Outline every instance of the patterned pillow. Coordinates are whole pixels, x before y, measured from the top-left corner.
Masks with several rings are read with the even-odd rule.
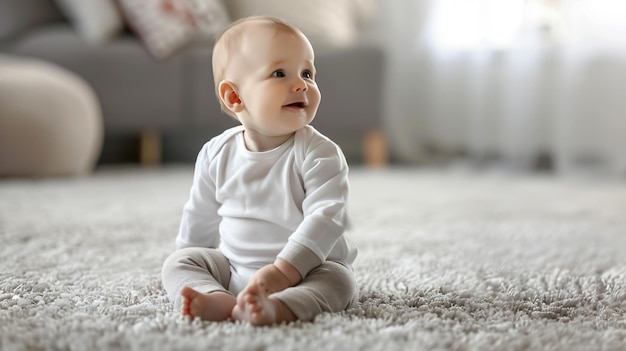
[[[198,41],[213,39],[222,29],[230,23],[230,19],[225,8],[220,0],[118,0],[122,12],[128,24],[138,35],[149,52],[157,58],[164,59]]]
[[[122,30],[123,26],[123,21],[113,1],[109,0],[54,0],[61,10],[68,18],[80,36],[88,42],[92,44],[103,44],[110,40]]]

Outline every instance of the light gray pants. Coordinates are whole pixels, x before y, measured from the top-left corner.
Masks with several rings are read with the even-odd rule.
[[[270,295],[279,299],[296,315],[299,320],[308,321],[323,312],[337,312],[344,311],[358,302],[358,288],[352,269],[339,262],[331,261],[326,261],[311,271],[298,285]],[[185,285],[205,293],[216,291],[222,291],[230,293],[227,289],[230,279],[230,264],[224,255],[217,249],[193,247],[178,250],[171,254],[166,260],[163,266],[162,273],[163,285],[176,310],[180,310],[181,304],[180,291]]]

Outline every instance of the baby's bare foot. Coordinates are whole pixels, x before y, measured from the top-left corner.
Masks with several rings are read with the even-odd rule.
[[[278,299],[269,297],[264,287],[257,281],[253,281],[248,287],[247,291],[242,300],[243,304],[239,303],[234,307],[231,317],[235,320],[247,321],[253,325],[258,326],[271,325],[276,323],[296,321],[296,317],[293,313],[283,302]]]
[[[181,312],[183,316],[187,316],[192,319],[196,317],[209,321],[223,321],[228,319],[236,303],[235,297],[225,292],[219,291],[208,293],[203,293],[186,286],[181,289],[182,303]]]

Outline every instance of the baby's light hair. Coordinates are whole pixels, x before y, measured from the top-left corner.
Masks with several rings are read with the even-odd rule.
[[[224,104],[220,97],[219,88],[219,83],[226,79],[228,66],[234,54],[238,53],[243,39],[247,32],[246,25],[252,23],[257,23],[264,24],[276,29],[277,32],[286,33],[301,37],[308,41],[305,35],[296,27],[279,18],[270,16],[250,16],[235,21],[228,25],[217,38],[213,48],[212,59],[212,66],[215,89],[215,93],[223,111],[234,118],[236,117]]]

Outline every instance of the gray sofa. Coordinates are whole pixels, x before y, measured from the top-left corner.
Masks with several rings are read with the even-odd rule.
[[[51,62],[74,72],[86,80],[96,92],[102,108],[105,130],[105,141],[100,163],[128,161],[142,154],[141,145],[145,148],[152,145],[163,150],[143,151],[144,160],[149,158],[166,161],[186,161],[193,160],[202,142],[237,123],[221,112],[213,91],[210,45],[190,50],[166,60],[157,60],[146,51],[141,43],[130,31],[103,45],[88,44],[79,36],[52,0],[0,0],[0,54],[40,59]],[[340,144],[351,161],[357,162],[361,160],[372,163],[384,161],[386,154],[384,136],[381,132],[383,53],[379,47],[367,43],[338,50],[317,51],[318,82],[323,98],[314,126]]]

